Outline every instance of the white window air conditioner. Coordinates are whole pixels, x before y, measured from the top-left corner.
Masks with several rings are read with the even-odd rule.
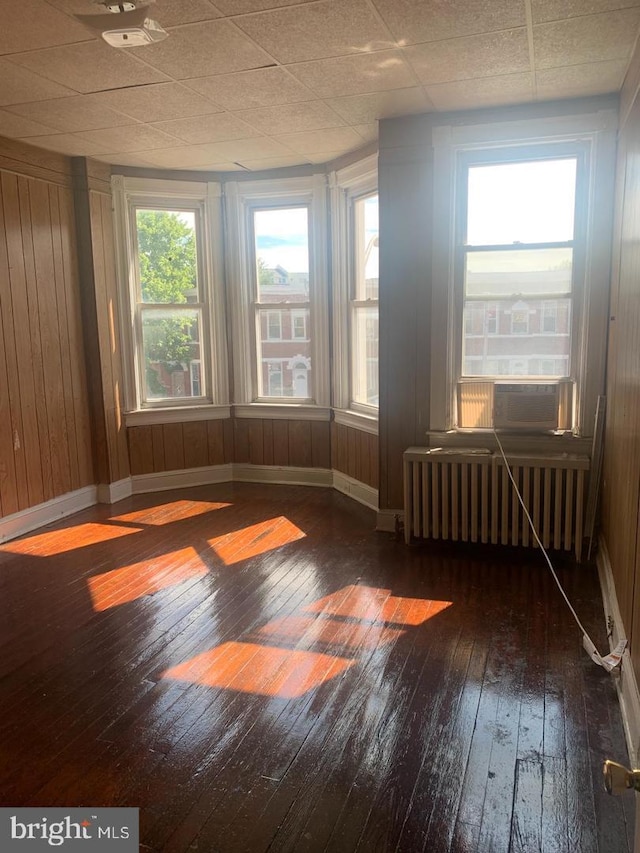
[[[559,408],[559,384],[496,383],[494,387],[494,400],[493,421],[495,429],[524,430],[531,431],[558,430]]]

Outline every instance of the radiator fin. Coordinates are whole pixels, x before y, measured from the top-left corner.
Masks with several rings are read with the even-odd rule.
[[[404,453],[405,537],[407,542],[417,539],[438,539],[532,547],[537,545],[511,479],[515,482],[545,548],[574,550],[579,561],[582,547],[585,480],[589,467],[589,457],[564,454],[542,456],[513,454],[509,458],[510,477],[502,457],[487,450],[451,450],[420,448],[410,448]]]

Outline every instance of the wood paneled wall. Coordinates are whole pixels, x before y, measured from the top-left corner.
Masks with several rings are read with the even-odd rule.
[[[331,425],[331,467],[373,488],[378,489],[379,479],[379,445],[378,436],[334,422]]]
[[[80,308],[80,291],[77,265],[73,196],[71,188],[71,163],[64,157],[6,140],[0,140],[0,515],[6,516],[95,482],[91,448],[91,432]]]
[[[624,626],[619,635],[628,637],[636,677],[640,679],[640,553],[639,549],[640,477],[640,99],[636,98],[635,85],[640,74],[626,81],[621,101],[622,109],[618,159],[617,215],[611,297],[607,387],[607,416],[602,504],[602,525]]]
[[[245,419],[231,419],[129,427],[128,434],[131,473],[135,475],[226,464],[231,462],[264,465],[335,469],[373,488],[378,488],[379,457],[377,436],[335,423],[295,420]]]

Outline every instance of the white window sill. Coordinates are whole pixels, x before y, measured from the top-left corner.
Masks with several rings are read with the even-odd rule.
[[[592,439],[588,437],[579,437],[568,431],[559,431],[555,433],[519,433],[498,430],[498,435],[506,452],[544,452],[582,454],[590,455],[592,447]],[[446,448],[465,447],[496,449],[497,445],[492,429],[458,429],[447,431],[429,431],[425,432],[426,444],[430,447],[442,447]]]
[[[166,408],[153,408],[137,410],[125,413],[124,420],[127,427],[158,424],[203,421],[231,418],[231,405],[200,405],[198,406],[185,406]]]
[[[375,435],[378,435],[378,417],[375,415],[371,415],[352,410],[334,409],[334,421],[339,424]]]
[[[235,418],[260,418],[277,420],[281,419],[288,420],[330,421],[331,408],[305,403],[286,403],[280,404],[256,402],[242,405],[234,405],[233,409]]]

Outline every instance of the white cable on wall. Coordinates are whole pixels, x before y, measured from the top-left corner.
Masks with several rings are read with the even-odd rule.
[[[497,433],[494,428],[493,432],[510,480],[532,531],[535,540],[542,552],[554,579],[562,596],[573,616],[583,635],[583,646],[594,662],[603,667],[609,672],[620,664],[623,652],[627,644],[627,639],[620,640],[616,647],[609,655],[602,657],[579,618],[564,590],[545,547],[544,547],[514,478],[502,445]]]

